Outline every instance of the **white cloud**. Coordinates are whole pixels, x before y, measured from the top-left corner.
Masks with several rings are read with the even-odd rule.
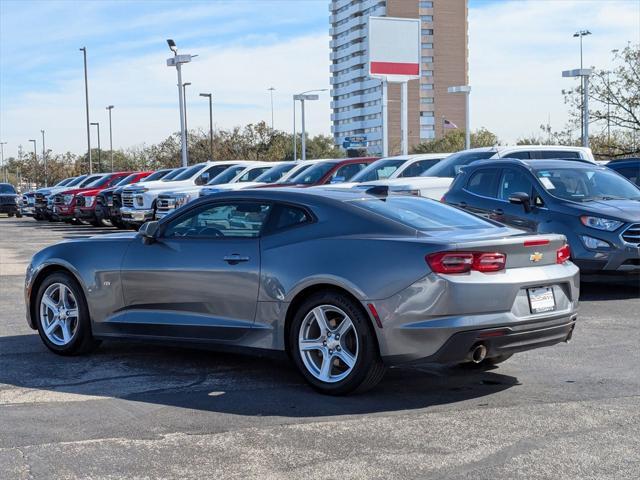
[[[606,68],[610,65],[611,49],[624,48],[628,41],[638,42],[640,35],[640,1],[574,1],[556,0],[551,1],[518,1],[500,2],[471,8],[469,19],[470,81],[473,89],[471,108],[472,129],[483,125],[496,133],[505,142],[512,142],[525,135],[540,133],[539,125],[547,122],[549,115],[554,129],[563,129],[567,119],[567,111],[564,105],[561,90],[574,87],[577,80],[561,78],[561,71],[579,67],[579,40],[571,36],[575,31],[587,28],[594,34],[584,38],[584,65]]]
[[[284,130],[292,129],[292,93],[313,88],[328,88],[328,36],[321,34],[314,34],[276,43],[270,38],[252,37],[253,47],[220,45],[197,50],[198,55],[193,62],[183,67],[183,81],[193,83],[187,89],[189,128],[208,128],[208,103],[197,93],[214,92],[214,122],[219,129],[265,120],[270,122],[270,99],[267,87],[274,86],[275,127]],[[127,147],[142,143],[154,143],[179,130],[175,68],[166,67],[167,52],[141,57],[125,57],[109,64],[91,65],[89,78],[91,121],[100,121],[103,149],[108,143],[106,105],[114,104],[113,117],[114,148]],[[43,127],[47,133],[47,147],[57,151],[83,152],[86,148],[83,77],[81,64],[76,70],[57,73],[59,79],[49,91],[29,94],[11,103],[6,102],[1,114],[3,140],[9,141],[8,153],[13,156],[18,144],[29,147],[28,140]],[[328,92],[307,107],[307,130],[312,133],[330,133]]]

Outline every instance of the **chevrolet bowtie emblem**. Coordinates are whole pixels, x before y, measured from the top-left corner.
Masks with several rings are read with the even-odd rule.
[[[530,261],[533,262],[538,262],[543,259],[543,254],[539,252],[536,252],[530,255]]]

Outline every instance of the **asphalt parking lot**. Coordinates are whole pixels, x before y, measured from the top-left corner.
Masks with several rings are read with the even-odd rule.
[[[108,478],[453,478],[640,478],[640,292],[638,285],[618,284],[584,285],[578,326],[571,343],[519,354],[493,370],[422,365],[392,369],[376,389],[361,396],[338,398],[320,396],[309,389],[288,362],[205,351],[115,342],[104,343],[96,353],[86,357],[61,358],[49,352],[25,322],[23,294],[24,271],[33,252],[62,239],[109,232],[113,229],[47,223],[0,217],[0,475],[1,479]]]

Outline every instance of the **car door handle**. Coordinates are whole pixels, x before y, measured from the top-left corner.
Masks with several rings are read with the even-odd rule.
[[[503,215],[504,213],[503,209],[498,208],[491,211],[495,215]]]
[[[242,256],[238,254],[232,254],[223,257],[224,261],[230,264],[235,264],[248,261],[251,259],[247,256]]]

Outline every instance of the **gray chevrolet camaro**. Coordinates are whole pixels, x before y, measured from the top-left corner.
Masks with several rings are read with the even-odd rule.
[[[306,380],[321,393],[342,394],[369,389],[380,380],[387,366],[417,361],[495,365],[517,352],[569,340],[575,324],[579,292],[579,271],[571,261],[563,235],[529,235],[426,198],[388,194],[378,186],[365,193],[340,190],[261,189],[221,193],[192,202],[159,222],[147,222],[139,233],[123,233],[63,242],[46,248],[35,255],[27,271],[25,292],[28,322],[49,349],[63,356],[87,352],[104,339],[119,338],[206,343],[226,347],[287,352]]]

